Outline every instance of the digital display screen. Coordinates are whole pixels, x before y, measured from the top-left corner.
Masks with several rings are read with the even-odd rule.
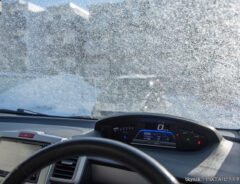
[[[37,151],[43,147],[40,145],[36,145],[18,142],[15,142],[10,140],[0,139],[0,174],[4,175],[4,173],[6,173],[10,172],[23,161]]]
[[[166,147],[174,148],[176,147],[176,143],[175,136],[172,132],[167,131],[155,130],[139,130],[135,137],[132,141],[132,144],[141,145],[153,146]]]

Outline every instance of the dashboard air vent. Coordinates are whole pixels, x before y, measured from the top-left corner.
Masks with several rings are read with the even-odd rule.
[[[78,156],[73,156],[75,157],[71,157],[63,159],[55,163],[54,169],[53,172],[52,177],[64,179],[72,179],[77,164],[78,158]]]

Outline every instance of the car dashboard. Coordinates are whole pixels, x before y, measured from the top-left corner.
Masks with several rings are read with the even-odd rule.
[[[216,129],[201,123],[173,116],[159,114],[139,113],[117,115],[98,120],[49,117],[27,116],[1,114],[0,119],[0,183],[17,165],[42,148],[55,143],[71,139],[75,139],[83,137],[101,137],[120,141],[133,146],[139,149],[155,159],[161,164],[182,183],[240,183],[240,137],[239,130]],[[72,157],[64,158],[34,174],[25,183],[38,184],[67,184],[92,183],[96,184],[109,183],[148,183],[145,179],[135,172],[120,163],[103,158],[91,157],[80,157],[74,154]]]

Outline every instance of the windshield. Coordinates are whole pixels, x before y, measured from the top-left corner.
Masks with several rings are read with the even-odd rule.
[[[0,25],[0,108],[14,110],[21,108],[51,115],[68,116],[90,116],[94,118],[98,118],[116,113],[127,112],[147,112],[168,114],[187,118],[206,123],[215,127],[228,128],[240,128],[240,46],[240,0],[205,0],[201,1],[183,0],[49,0],[3,0],[1,4]]]

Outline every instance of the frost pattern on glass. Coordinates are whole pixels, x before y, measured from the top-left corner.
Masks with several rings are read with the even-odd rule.
[[[77,75],[65,74],[61,74],[53,76],[47,76],[39,77],[28,82],[23,83],[19,84],[7,91],[0,94],[1,108],[5,108],[12,109],[19,107],[26,109],[30,109],[34,111],[49,114],[59,115],[66,116],[90,116],[97,97],[101,91],[91,86],[85,82],[83,78]]]
[[[204,122],[216,127],[239,128],[240,123],[240,64],[239,60],[240,52],[239,44],[240,40],[240,0],[204,0],[200,1],[182,0],[126,0],[121,2],[115,2],[92,4],[88,6],[88,12],[72,3],[44,8],[22,1],[3,3],[3,9],[0,18],[0,104],[1,108],[8,105],[14,108],[13,101],[1,101],[1,97],[11,92],[13,97],[17,86],[22,89],[25,85],[33,85],[32,81],[45,75],[55,80],[54,76],[63,75],[81,76],[87,84],[101,91],[97,99],[88,97],[92,108],[91,116],[101,116],[117,112],[154,112],[170,114]],[[84,110],[80,113],[77,107],[85,107],[81,102],[70,104],[63,102],[62,103],[78,110],[68,111],[69,115],[79,113],[84,114]],[[54,100],[47,92],[44,85],[38,85],[40,91],[46,90],[45,95]],[[44,108],[44,103],[32,100],[32,109],[40,103]],[[62,106],[60,102],[56,102],[55,108]],[[65,84],[65,80],[57,82]],[[61,95],[69,95],[67,92]],[[93,105],[91,99],[95,99]],[[33,93],[32,99],[36,98]],[[82,93],[79,88],[78,93]]]

